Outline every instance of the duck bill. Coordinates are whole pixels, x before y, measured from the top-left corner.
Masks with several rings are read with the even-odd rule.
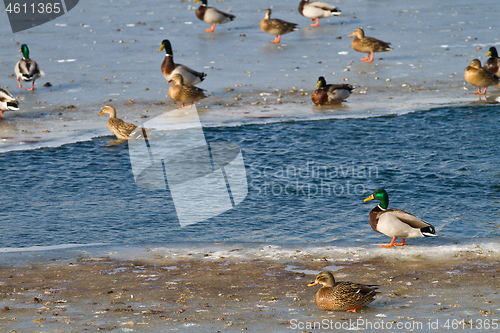
[[[97,114],[99,115],[104,114],[106,112],[102,111],[99,113]]]
[[[349,35],[347,36],[349,37],[355,36],[355,33],[353,33]]]
[[[364,202],[365,202],[375,199],[373,195],[373,194],[368,197],[369,198],[364,199],[363,203]]]
[[[158,48],[158,52],[159,52],[165,49],[164,45],[161,45],[159,49]]]
[[[321,87],[322,83],[321,85],[321,81],[318,81],[316,88],[317,86],[318,88]]]
[[[486,55],[487,57],[491,56],[491,52],[489,51]]]
[[[310,286],[309,287],[317,285],[318,283],[319,282],[315,281],[310,283],[306,286]]]

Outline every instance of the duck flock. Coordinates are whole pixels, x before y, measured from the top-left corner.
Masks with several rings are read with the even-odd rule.
[[[158,51],[165,50],[166,55],[160,69],[168,83],[175,83],[168,89],[168,96],[173,100],[180,103],[183,109],[187,103],[191,107],[194,102],[207,97],[204,90],[195,86],[204,80],[207,75],[180,64],[174,63],[171,41],[164,39]],[[487,55],[489,59],[482,65],[478,59],[473,59],[464,74],[465,80],[470,84],[479,88],[475,94],[484,95],[488,87],[500,84],[500,61],[496,47],[491,47]],[[317,88],[311,95],[312,102],[317,105],[325,105],[340,104],[349,97],[354,88],[348,84],[327,84],[324,77],[318,77]],[[371,37],[366,36],[362,28],[358,28],[348,37],[353,37],[351,44],[352,48],[356,51],[367,54],[366,58],[359,59],[365,62],[373,62],[375,52],[382,52],[391,51],[390,43]],[[311,26],[319,26],[319,19],[341,15],[341,10],[333,5],[319,1],[301,0],[298,6],[298,13],[312,20]],[[21,90],[22,87],[21,81],[32,82],[32,86],[26,90],[35,90],[35,80],[43,74],[34,60],[30,59],[28,46],[23,44],[20,51],[24,57],[15,65],[15,73]],[[206,29],[207,32],[214,32],[217,25],[231,22],[236,18],[234,14],[222,11],[208,5],[208,0],[195,0],[194,3],[201,2],[200,6],[196,9],[195,14],[198,19],[210,25],[211,29]],[[259,25],[262,31],[275,36],[271,43],[280,43],[281,36],[299,30],[298,24],[271,17],[272,9],[267,9],[264,16]],[[0,115],[6,111],[14,111],[19,110],[19,103],[7,89],[0,89]],[[116,126],[110,128],[115,135],[117,123],[113,121]],[[130,124],[123,122],[122,126],[130,128]],[[109,113],[112,119],[114,113]],[[122,129],[118,128],[122,134]]]

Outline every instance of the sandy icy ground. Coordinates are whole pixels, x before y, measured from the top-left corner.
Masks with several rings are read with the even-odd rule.
[[[173,258],[157,254],[151,259],[126,260],[109,257],[82,257],[71,262],[55,259],[37,263],[27,261],[20,266],[4,265],[0,268],[0,326],[4,332],[74,332],[104,330],[109,331],[168,331],[191,332],[247,331],[255,332],[318,331],[306,326],[327,319],[331,325],[356,322],[359,329],[366,329],[366,323],[413,325],[420,323],[413,331],[435,331],[429,325],[438,321],[441,331],[453,320],[476,329],[487,322],[493,324],[500,310],[500,282],[497,261],[489,252],[479,248],[457,251],[451,259],[432,259],[418,254],[398,258],[384,255],[358,260],[324,257],[298,252],[294,258],[274,260],[258,259],[237,260],[208,253],[196,256],[190,253]],[[338,280],[348,280],[370,284],[379,284],[381,293],[376,301],[356,313],[320,311],[314,304],[314,295],[318,287],[307,287],[317,272],[325,269],[333,270]]]

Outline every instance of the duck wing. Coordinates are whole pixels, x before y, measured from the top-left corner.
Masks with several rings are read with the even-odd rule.
[[[403,210],[397,209],[388,209],[390,210],[385,210],[380,212],[379,215],[380,216],[384,214],[389,214],[395,217],[400,220],[400,221],[405,223],[414,228],[419,228],[417,229],[428,227],[433,227],[431,224],[410,213]]]

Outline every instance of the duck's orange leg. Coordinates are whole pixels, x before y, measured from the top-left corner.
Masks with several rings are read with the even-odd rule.
[[[346,312],[351,312],[356,313],[356,310],[361,308],[363,306],[361,306],[351,309],[346,310]]]
[[[393,237],[393,238],[390,244],[388,245],[381,245],[381,247],[387,248],[395,246],[394,245],[394,243],[396,239],[396,237]]]
[[[366,61],[367,62],[372,62],[374,59],[374,52],[372,52],[371,55],[370,60]]]
[[[22,89],[22,87],[21,82],[19,76],[17,79],[19,86],[20,89]]]
[[[472,94],[483,95],[487,94],[486,93],[487,88],[486,86],[484,92],[481,92],[481,87],[479,87],[478,90],[478,92]]]
[[[35,82],[35,80],[33,80],[32,83],[32,88],[30,88],[26,89],[29,91],[36,90],[35,86],[34,88]]]
[[[275,37],[275,40],[269,42],[272,43],[279,43],[280,41],[281,35],[279,35]]]
[[[204,31],[209,32],[213,32],[215,28],[216,24],[212,24],[212,25],[211,29],[207,29]]]
[[[366,58],[360,59],[358,60],[362,61],[369,62],[369,60],[370,54],[367,54]]]
[[[316,23],[309,25],[312,26],[319,26],[319,18],[317,18],[316,21]],[[314,21],[314,19],[313,19],[310,21]]]
[[[404,246],[405,244],[405,239],[403,238],[401,243],[396,243],[393,245],[400,246]]]

